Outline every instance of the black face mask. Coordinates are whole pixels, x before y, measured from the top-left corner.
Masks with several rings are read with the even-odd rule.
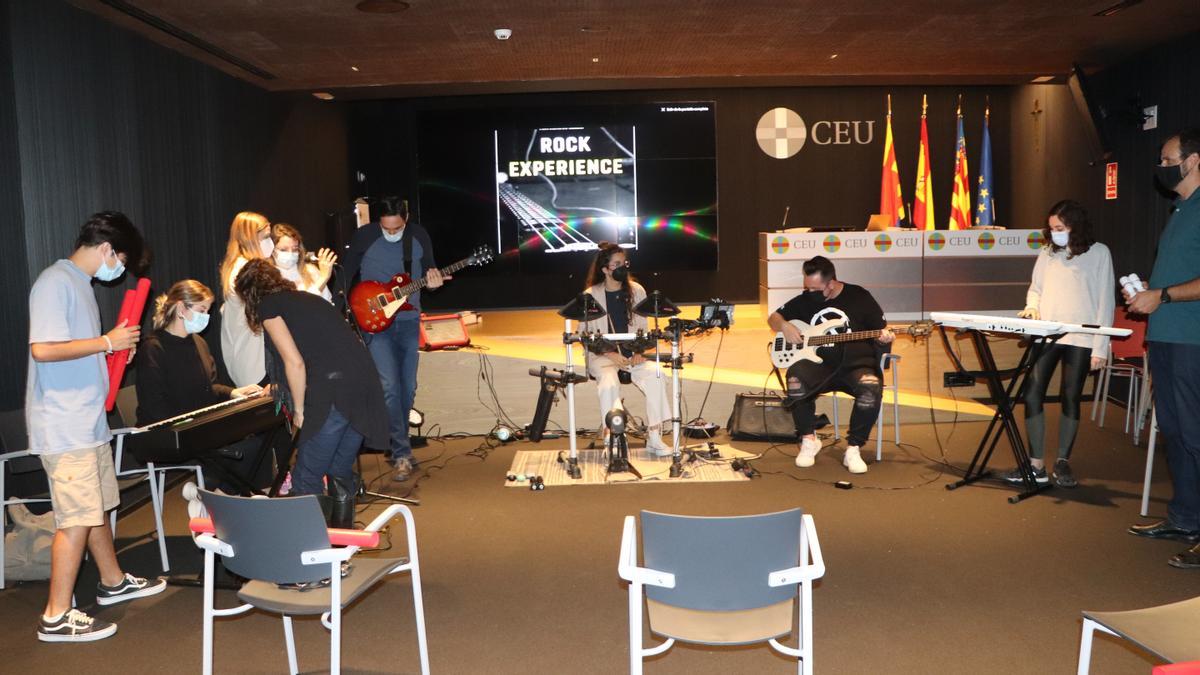
[[[617,282],[624,283],[629,274],[629,269],[627,265],[623,265],[614,269],[611,273],[612,278]]]
[[[1154,167],[1156,177],[1160,183],[1162,185],[1169,190],[1174,190],[1186,175],[1183,168],[1183,163],[1178,165],[1168,166],[1159,165]]]

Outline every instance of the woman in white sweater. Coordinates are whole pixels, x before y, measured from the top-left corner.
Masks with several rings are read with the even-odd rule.
[[[1115,281],[1110,251],[1104,244],[1095,241],[1086,210],[1077,201],[1065,200],[1055,204],[1050,210],[1043,234],[1048,241],[1039,254],[1033,272],[1025,307],[1019,317],[1106,326],[1112,326],[1115,302]],[[1044,458],[1045,423],[1043,401],[1055,367],[1061,361],[1061,415],[1058,438],[1059,446],[1053,473],[1056,484],[1061,487],[1075,487],[1077,483],[1070,466],[1069,459],[1079,422],[1082,391],[1088,373],[1103,367],[1109,356],[1109,338],[1098,335],[1068,334],[1042,354],[1031,370],[1024,394],[1026,428],[1036,480],[1040,483],[1048,482]],[[1021,482],[1020,471],[1014,471],[1006,477],[1011,482]]]
[[[663,442],[662,435],[670,418],[670,406],[666,390],[666,377],[657,363],[645,359],[642,353],[619,349],[591,355],[588,364],[588,373],[597,380],[601,418],[611,410],[620,396],[620,371],[629,372],[632,383],[645,393],[646,402],[647,448],[652,454],[663,456],[671,454],[673,450]],[[631,333],[648,330],[647,318],[633,313],[633,308],[647,296],[646,291],[628,272],[626,254],[616,243],[601,242],[588,274],[588,292],[606,312],[606,316],[583,324],[582,330],[586,332],[617,333]]]
[[[234,281],[244,265],[250,260],[270,257],[273,249],[269,222],[265,216],[251,211],[237,213],[231,224],[226,254],[220,269],[220,278],[223,297],[221,331],[222,357],[231,379],[236,387],[264,383],[266,378],[264,338],[261,333],[255,333],[247,324],[243,303],[233,289]]]

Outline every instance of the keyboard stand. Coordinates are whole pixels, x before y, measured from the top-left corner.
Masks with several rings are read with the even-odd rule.
[[[1052,483],[1038,484],[1033,476],[1033,468],[1014,413],[1015,405],[1023,399],[1029,372],[1043,352],[1061,338],[1063,334],[1043,336],[1026,336],[1030,341],[1026,347],[1007,387],[1002,384],[1001,372],[996,363],[985,333],[979,330],[965,329],[971,337],[982,368],[981,375],[987,383],[991,398],[996,410],[970,464],[961,480],[946,485],[948,491],[986,479],[998,479],[986,468],[1003,432],[1008,438],[1016,463],[1022,474],[1021,491],[1009,497],[1008,501],[1014,504],[1051,488]],[[939,326],[944,335],[945,327]]]

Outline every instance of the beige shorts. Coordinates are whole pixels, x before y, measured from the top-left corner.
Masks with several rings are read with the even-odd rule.
[[[113,460],[113,454],[109,442],[95,447],[56,454],[40,456],[49,480],[51,498],[57,530],[73,527],[92,527],[104,525],[106,512],[119,506],[119,495]]]

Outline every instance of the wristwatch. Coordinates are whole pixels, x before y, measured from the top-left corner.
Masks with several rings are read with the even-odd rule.
[[[1163,304],[1171,303],[1172,299],[1169,293],[1169,288],[1165,287],[1161,290],[1160,298],[1160,302]]]

